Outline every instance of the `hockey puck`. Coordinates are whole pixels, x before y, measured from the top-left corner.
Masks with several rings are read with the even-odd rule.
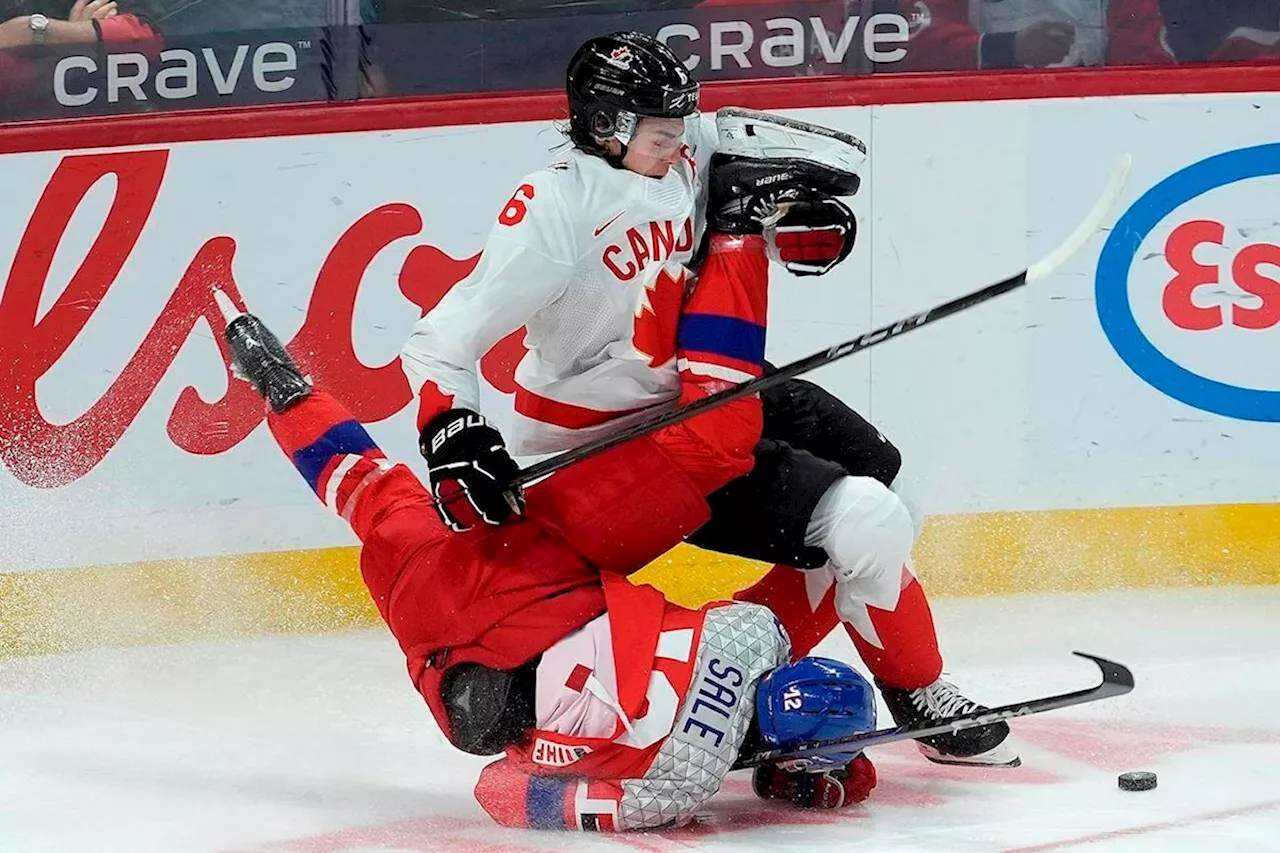
[[[1119,789],[1127,791],[1143,791],[1155,789],[1157,785],[1157,777],[1154,773],[1143,771],[1122,773],[1118,778]]]

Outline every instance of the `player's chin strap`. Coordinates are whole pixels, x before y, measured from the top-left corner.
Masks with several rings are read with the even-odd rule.
[[[1102,672],[1102,684],[1087,689],[1029,700],[944,719],[931,726],[914,730],[901,727],[886,729],[806,744],[788,749],[761,750],[740,757],[733,769],[754,767],[758,765],[813,757],[831,753],[846,753],[852,748],[866,748],[904,740],[917,740],[925,737],[989,725],[1000,721],[1093,702],[1126,694],[1133,690],[1135,684],[1132,672],[1123,664],[1077,651],[1075,655],[1093,661]]]
[[[601,154],[602,158],[613,168],[618,170],[625,169],[623,162],[627,152],[627,144],[620,142],[620,152],[616,155],[605,152]]]
[[[570,465],[623,443],[686,420],[711,409],[756,393],[884,342],[1048,277],[1085,245],[1103,223],[1124,189],[1132,159],[1126,154],[1117,165],[1106,187],[1092,209],[1067,238],[1050,253],[1015,275],[870,332],[779,368],[773,372],[703,398],[681,408],[658,413],[625,429],[586,443],[523,469],[512,482],[512,486],[523,486]]]

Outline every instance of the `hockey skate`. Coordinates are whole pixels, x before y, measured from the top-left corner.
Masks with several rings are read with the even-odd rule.
[[[717,112],[720,147],[712,159],[709,182],[708,223],[711,230],[733,234],[760,233],[765,224],[791,201],[816,195],[833,196],[852,196],[861,184],[857,171],[866,159],[864,144],[851,135],[782,117],[735,108],[726,108]]]
[[[232,355],[233,371],[238,377],[251,382],[276,413],[281,413],[311,393],[312,386],[276,336],[254,315],[239,312],[224,293],[215,290],[215,299],[227,322],[224,335]]]
[[[1006,722],[997,723],[926,737],[917,741],[919,750],[929,760],[940,764],[1017,767],[1021,761],[1014,748],[1008,741],[1010,730]],[[955,686],[940,678],[930,685],[913,690],[891,687],[877,680],[877,686],[896,723],[907,728],[921,728],[936,724],[945,718],[988,710],[963,696]]]

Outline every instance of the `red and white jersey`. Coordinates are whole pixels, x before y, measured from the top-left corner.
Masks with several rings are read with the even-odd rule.
[[[665,602],[656,590],[611,577],[605,581],[607,613],[547,649],[537,669],[536,705],[537,727],[529,741],[508,751],[507,757],[485,768],[475,792],[479,801],[495,820],[504,825],[594,831],[619,831],[677,826],[687,823],[716,791],[736,760],[755,708],[755,692],[759,677],[787,661],[791,644],[769,609],[739,602],[714,604],[694,612]]]
[[[659,180],[611,166],[602,158],[571,149],[562,159],[522,179],[500,214],[476,268],[417,324],[400,357],[415,393],[420,395],[419,426],[452,406],[479,410],[478,360],[500,339],[524,326],[528,351],[516,369],[515,421],[505,436],[513,453],[527,455],[559,451],[612,431],[652,406],[673,403],[681,390],[675,363],[675,330],[688,282],[685,267],[697,248],[705,227],[705,177],[717,137],[714,120],[697,115],[688,118],[680,160]]]

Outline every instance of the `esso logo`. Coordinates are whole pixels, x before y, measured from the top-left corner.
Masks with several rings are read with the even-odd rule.
[[[1184,330],[1203,331],[1219,328],[1228,323],[1240,328],[1258,330],[1270,329],[1280,324],[1280,280],[1262,273],[1265,266],[1280,268],[1280,245],[1263,242],[1249,243],[1233,254],[1228,263],[1204,262],[1197,258],[1197,249],[1204,254],[1226,245],[1226,225],[1216,220],[1195,219],[1185,222],[1175,228],[1165,243],[1165,259],[1175,274],[1164,288],[1162,300],[1164,313],[1174,325]],[[1202,286],[1229,284],[1257,299],[1251,300],[1231,300],[1229,304],[1198,304],[1196,293]]]
[[[1280,143],[1231,151],[1197,162],[1166,178],[1138,199],[1118,221],[1102,251],[1096,274],[1096,305],[1101,326],[1115,351],[1140,378],[1170,397],[1201,410],[1244,420],[1280,422]]]

